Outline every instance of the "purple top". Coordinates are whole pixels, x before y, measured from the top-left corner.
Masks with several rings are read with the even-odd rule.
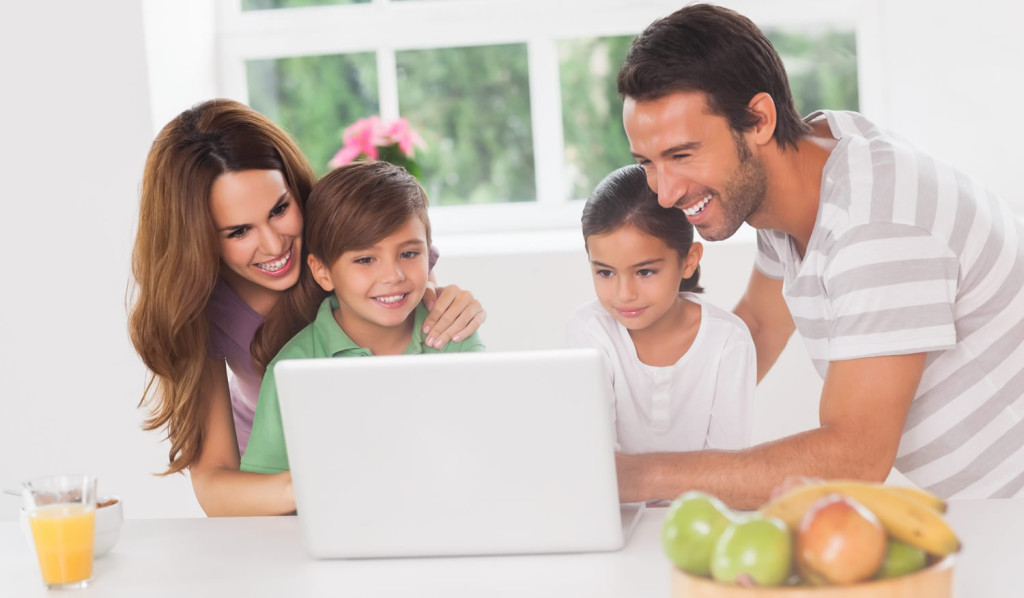
[[[235,431],[240,455],[244,454],[250,435],[262,378],[253,369],[250,346],[256,331],[265,319],[243,301],[222,278],[219,277],[208,304],[207,311],[210,328],[210,356],[225,358],[229,371],[229,386]]]

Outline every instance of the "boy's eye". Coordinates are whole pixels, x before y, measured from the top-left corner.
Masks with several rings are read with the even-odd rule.
[[[400,257],[403,259],[413,259],[419,256],[421,252],[414,250],[409,251],[401,252]]]
[[[289,207],[290,203],[288,202],[283,202],[272,209],[270,213],[270,217],[276,217],[282,215],[286,212]]]
[[[637,275],[641,277],[647,277],[652,276],[658,272],[654,269],[644,268],[637,271]]]
[[[602,278],[608,278],[612,276],[613,272],[609,270],[605,269],[600,269],[595,271],[595,275]]]
[[[230,239],[235,239],[243,237],[247,231],[249,227],[240,227],[231,231],[226,237]]]
[[[364,264],[362,265],[370,264],[374,262],[374,258],[372,257],[361,257],[356,259],[355,258],[354,263],[359,264]]]

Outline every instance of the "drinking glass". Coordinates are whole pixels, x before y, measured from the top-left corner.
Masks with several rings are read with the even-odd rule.
[[[72,589],[85,587],[92,577],[93,550],[95,523],[96,495],[96,478],[88,475],[58,475],[34,479],[23,483],[23,502],[32,533],[44,584],[51,589]]]

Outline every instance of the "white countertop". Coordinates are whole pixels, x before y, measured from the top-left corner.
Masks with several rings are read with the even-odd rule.
[[[624,550],[606,553],[521,556],[317,561],[307,557],[301,546],[298,520],[294,517],[215,519],[126,519],[120,540],[112,552],[96,561],[92,586],[73,594],[80,597],[155,596],[196,597],[321,596],[482,597],[486,596],[573,597],[668,597],[670,565],[661,550],[660,530],[664,509],[647,509]],[[1021,545],[1024,538],[1024,500],[981,500],[977,501],[951,501],[948,518],[965,546],[956,563],[954,581],[957,598],[997,598],[1024,595],[1023,587],[1016,579],[1017,568],[1023,565]],[[16,521],[0,523],[0,597],[52,596],[43,588],[35,558]]]

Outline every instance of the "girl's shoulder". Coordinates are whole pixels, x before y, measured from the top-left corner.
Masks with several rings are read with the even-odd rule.
[[[596,328],[604,331],[607,333],[617,329],[618,323],[611,314],[610,315],[601,304],[599,300],[594,299],[579,306],[571,312],[566,325],[571,329],[589,329]]]
[[[737,331],[749,336],[749,331],[741,318],[732,312],[706,300],[698,294],[687,292],[680,293],[685,299],[701,306],[702,310],[702,318],[701,327],[717,328]]]

